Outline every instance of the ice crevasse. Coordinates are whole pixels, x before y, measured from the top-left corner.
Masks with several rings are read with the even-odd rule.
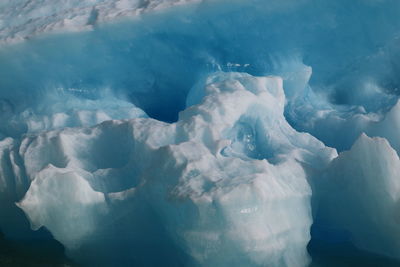
[[[130,23],[96,29],[99,22],[143,13],[190,1],[83,1],[77,6],[69,0],[58,8],[43,4],[42,9],[21,8],[31,20],[28,28],[22,17],[15,18],[5,27],[1,19],[12,17],[12,10],[20,9],[23,1],[4,4],[0,19],[0,39],[3,44],[29,38],[47,31],[68,30],[70,18],[74,30],[95,29],[93,33],[72,35],[73,41],[62,35],[11,46],[1,49],[0,79],[0,229],[8,238],[21,239],[37,235],[26,227],[28,221],[32,230],[47,229],[55,239],[65,247],[67,255],[79,264],[91,266],[153,266],[307,266],[311,261],[307,246],[313,237],[329,242],[342,238],[361,250],[399,260],[400,145],[398,135],[400,129],[397,66],[399,39],[396,30],[377,31],[366,21],[344,31],[353,14],[344,12],[340,2],[326,6],[310,0],[299,1],[295,4],[288,0],[255,10],[253,6],[236,1],[225,10],[210,7],[225,7],[224,1],[204,2],[193,19],[184,8],[160,14],[162,23],[150,16],[139,23],[142,28],[130,31]],[[395,10],[400,5],[392,1],[372,1],[361,4],[356,0],[349,8],[359,8],[361,14],[371,14],[371,25],[383,17],[376,6],[381,2]],[[344,49],[342,45],[352,33],[364,28],[366,22],[375,38],[370,46],[360,48],[365,40],[354,42]],[[337,42],[324,34],[325,29],[337,29]],[[320,17],[319,24],[308,21],[312,10]],[[267,42],[251,42],[265,33]],[[232,27],[230,23],[237,26],[237,32],[226,34]],[[331,65],[320,59],[322,54],[330,60]],[[19,52],[19,56],[10,56],[6,51]],[[306,20],[294,26],[298,16]],[[285,35],[285,30],[293,35],[293,41]],[[276,25],[264,32],[264,25]],[[52,71],[38,71],[42,66]],[[330,46],[321,50],[329,40]],[[293,46],[301,46],[299,53]],[[342,11],[343,17],[334,17]]]

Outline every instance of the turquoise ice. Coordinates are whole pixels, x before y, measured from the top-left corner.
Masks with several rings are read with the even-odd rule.
[[[100,1],[18,1],[0,2],[0,230],[10,240],[33,239],[55,239],[65,247],[67,255],[80,264],[89,265],[147,266],[165,264],[174,266],[306,266],[312,261],[307,245],[314,241],[330,244],[337,242],[350,243],[359,250],[399,260],[400,143],[399,65],[400,53],[400,2],[388,0],[324,1],[315,0],[185,1],[136,1],[132,0]],[[52,235],[42,234],[46,228]]]

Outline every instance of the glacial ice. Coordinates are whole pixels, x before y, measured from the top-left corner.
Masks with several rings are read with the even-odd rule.
[[[19,205],[28,216],[34,229],[44,225],[74,255],[74,250],[83,246],[98,246],[98,236],[103,236],[104,226],[99,229],[94,222],[112,223],[117,217],[135,221],[137,204],[152,207],[154,215],[165,230],[164,237],[181,250],[194,263],[205,265],[224,265],[238,261],[249,264],[278,266],[281,262],[287,266],[304,266],[308,261],[306,246],[310,238],[309,231],[312,222],[310,201],[311,191],[302,163],[319,169],[327,165],[337,153],[308,134],[297,132],[289,126],[283,115],[285,99],[282,86],[282,80],[278,77],[256,77],[239,73],[216,73],[208,78],[204,84],[205,96],[199,103],[181,112],[177,123],[166,124],[149,119],[134,119],[124,122],[110,121],[91,128],[78,128],[47,132],[22,141],[22,156],[26,165],[27,176],[32,180],[31,186]],[[132,239],[132,247],[139,247],[142,239]],[[116,209],[121,205],[129,205],[123,210]]]
[[[394,258],[399,258],[400,244],[398,238],[400,231],[398,206],[400,195],[400,182],[399,178],[400,168],[400,158],[385,138],[371,138],[363,133],[357,140],[350,150],[340,154],[338,158],[333,160],[320,183],[320,207],[318,211],[317,222],[322,225],[321,228],[333,232],[338,231],[346,233],[355,245],[362,249]]]
[[[311,261],[307,248],[310,239],[317,238],[326,242],[347,241],[361,250],[399,259],[399,221],[398,217],[400,132],[399,69],[399,18],[400,2],[393,0],[366,0],[325,2],[317,0],[249,1],[129,0],[59,1],[17,0],[0,2],[0,231],[13,240],[55,238],[65,247],[67,255],[80,264],[91,266],[145,266],[174,265],[197,266],[307,266]],[[46,228],[51,236],[42,231],[31,231]]]

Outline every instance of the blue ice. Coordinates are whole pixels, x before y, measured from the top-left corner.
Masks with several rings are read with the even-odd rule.
[[[22,23],[23,15],[8,21],[0,19],[0,228],[8,239],[55,239],[65,247],[67,255],[79,264],[91,266],[157,266],[162,264],[192,266],[308,266],[312,261],[307,245],[315,240],[328,243],[340,241],[351,243],[357,249],[399,260],[399,239],[400,159],[399,49],[400,3],[394,0],[344,1],[291,0],[277,1],[196,1],[163,9],[177,1],[115,1],[115,6],[100,0],[71,7],[74,1],[62,1],[53,9],[44,1],[31,1],[29,10],[20,9],[22,1],[0,3],[0,15],[7,19],[23,14],[31,19],[31,24]]]

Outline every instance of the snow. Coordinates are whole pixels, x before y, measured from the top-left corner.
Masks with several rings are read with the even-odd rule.
[[[198,2],[198,0],[152,0],[148,1],[138,0],[118,0],[114,1],[106,0],[62,0],[57,2],[46,0],[3,0],[0,4],[0,44],[14,43],[25,40],[44,33],[57,32],[91,30],[96,24],[126,17],[136,17],[141,14],[178,5],[187,4],[193,2]]]

